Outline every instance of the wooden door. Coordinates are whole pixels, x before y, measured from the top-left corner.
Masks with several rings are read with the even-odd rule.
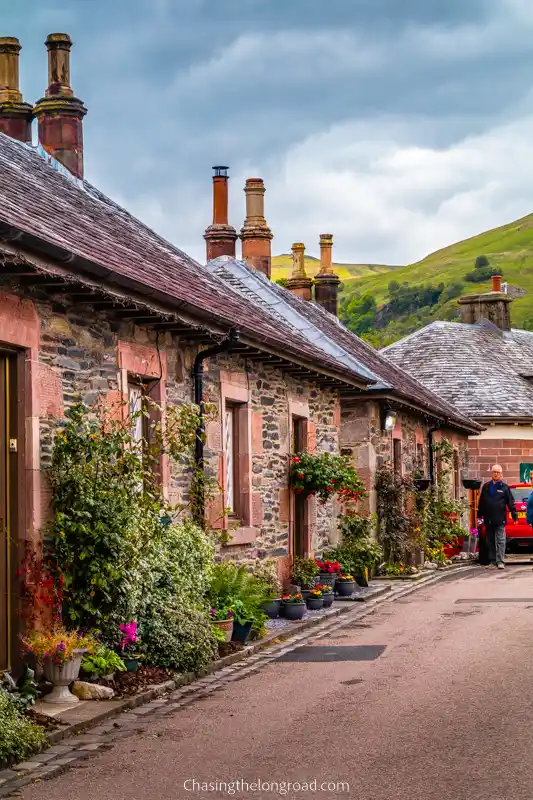
[[[17,362],[14,356],[0,352],[0,671],[11,669],[12,665],[14,631],[13,626],[13,603],[15,540],[17,521],[17,453],[18,449],[17,432],[17,396],[16,392],[17,380],[16,372]]]

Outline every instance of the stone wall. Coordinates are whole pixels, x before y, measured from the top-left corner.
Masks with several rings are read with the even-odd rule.
[[[37,529],[48,519],[50,498],[45,472],[51,458],[54,433],[69,406],[80,400],[92,405],[101,397],[110,407],[126,398],[128,373],[134,372],[149,380],[155,401],[169,404],[193,402],[192,364],[198,348],[167,333],[160,334],[128,323],[117,323],[88,306],[48,299],[35,293],[31,302],[25,300],[23,306],[33,314],[40,339],[32,349],[36,377],[33,385],[31,403],[36,410],[38,439],[33,468],[40,469],[39,514],[34,518]],[[250,475],[251,495],[249,531],[229,530],[230,543],[223,551],[227,557],[243,560],[263,555],[280,557],[286,568],[291,552],[292,499],[288,487],[288,459],[293,446],[291,439],[291,415],[296,414],[305,421],[308,448],[338,452],[340,415],[337,393],[294,379],[274,367],[246,361],[235,355],[220,355],[206,363],[205,390],[207,399],[215,403],[220,413],[207,429],[206,460],[215,477],[223,483],[222,400],[235,386],[246,394],[250,426]],[[313,499],[307,502],[306,527],[309,553],[321,550],[335,531],[333,504],[317,505]],[[190,478],[186,471],[174,468],[164,472],[165,491],[171,503],[187,502]],[[6,304],[20,316],[21,302],[11,291]],[[223,507],[223,497],[219,497],[210,510],[214,521]],[[5,313],[4,329],[11,311]]]
[[[364,481],[368,491],[368,497],[361,505],[361,510],[368,513],[376,513],[377,501],[374,485],[376,472],[386,464],[393,465],[395,447],[394,442],[401,442],[400,448],[396,444],[396,451],[400,456],[401,473],[407,475],[420,472],[423,477],[429,477],[428,434],[431,426],[425,418],[407,410],[396,410],[396,425],[393,431],[382,431],[381,409],[378,401],[364,401],[359,403],[344,403],[342,407],[341,420],[341,451],[351,456],[355,467]],[[443,436],[451,441],[458,454],[460,476],[466,478],[468,471],[468,437],[448,429],[444,429],[433,434],[435,443]],[[460,485],[460,497],[465,495]]]

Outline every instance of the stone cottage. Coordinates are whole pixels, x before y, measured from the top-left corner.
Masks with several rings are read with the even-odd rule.
[[[318,507],[312,497],[298,506],[288,486],[288,456],[299,450],[349,451],[371,485],[373,470],[383,459],[394,457],[397,470],[426,459],[430,428],[449,432],[458,446],[479,427],[344,330],[334,316],[339,281],[328,268],[331,239],[324,239],[324,268],[316,280],[315,303],[310,302],[310,284],[303,268],[303,247],[295,246],[295,268],[289,292],[269,282],[271,237],[262,213],[263,181],[252,179],[247,184],[247,216],[241,235],[245,262],[235,261],[236,232],[227,219],[228,169],[217,166],[213,180],[213,222],[205,232],[209,265],[201,265],[152,231],[83,179],[83,120],[87,110],[70,88],[70,39],[65,33],[48,36],[49,86],[34,108],[23,100],[18,87],[18,40],[0,38],[0,237],[0,618],[0,670],[8,667],[16,647],[16,610],[21,588],[16,572],[24,542],[37,540],[48,517],[50,496],[46,474],[54,432],[67,410],[78,398],[140,409],[149,395],[164,412],[167,405],[210,400],[219,412],[207,425],[205,445],[197,457],[217,476],[222,491],[204,510],[214,527],[228,529],[224,556],[244,561],[266,555],[278,557],[280,575],[286,575],[294,556],[317,552],[331,539],[335,508],[330,504]],[[185,475],[161,463],[161,486],[169,501],[178,503],[188,495]],[[38,119],[38,143],[31,143],[31,120]]]
[[[440,321],[429,325],[383,350],[383,354],[392,364],[400,365],[428,389],[438,394],[466,415],[485,427],[480,435],[469,438],[470,469],[471,477],[485,480],[489,477],[492,463],[502,463],[507,483],[516,483],[533,478],[533,332],[511,328],[511,295],[502,290],[501,276],[494,276],[491,292],[462,297],[459,301],[462,319],[460,323]]]

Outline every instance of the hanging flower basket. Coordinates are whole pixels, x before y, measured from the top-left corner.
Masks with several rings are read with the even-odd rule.
[[[301,453],[291,458],[290,469],[290,484],[296,494],[305,496],[317,495],[322,503],[325,503],[336,493],[342,502],[358,502],[365,494],[364,487],[356,471],[351,465],[348,457],[333,454],[325,452],[318,454]]]

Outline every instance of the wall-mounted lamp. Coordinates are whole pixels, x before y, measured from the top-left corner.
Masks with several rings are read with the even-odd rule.
[[[383,416],[383,421],[382,426],[384,431],[389,431],[387,432],[393,431],[396,425],[397,419],[397,414],[390,410],[385,410]]]

